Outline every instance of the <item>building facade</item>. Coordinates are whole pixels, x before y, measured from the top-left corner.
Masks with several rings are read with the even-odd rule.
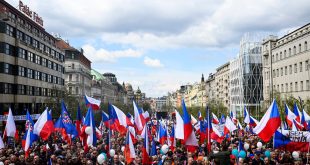
[[[110,81],[110,80],[105,77],[97,71],[93,69],[91,71],[92,78],[91,91],[90,97],[91,96],[97,99],[100,99],[102,103],[114,103],[116,99],[116,96],[115,91],[116,91],[115,87]]]
[[[231,104],[230,109],[239,113],[242,117],[244,107],[246,107],[250,112],[255,110],[256,114],[259,112],[262,99],[263,101],[263,77],[262,73],[263,67],[262,69],[261,47],[261,43],[258,35],[252,34],[245,34],[242,39],[240,43],[240,49],[238,57],[230,63],[230,96]]]
[[[279,92],[282,99],[284,99],[289,96],[297,98],[299,97],[304,100],[309,99],[310,89],[310,74],[309,70],[310,54],[308,45],[310,41],[310,24],[307,24],[302,27],[280,38],[272,36],[263,40],[263,53],[262,61],[263,59],[264,91],[264,97],[266,102],[270,101],[270,98],[274,97],[274,92]]]
[[[24,108],[26,108],[32,113],[38,113],[44,109],[43,107],[52,99],[62,96],[64,89],[64,52],[56,47],[56,39],[50,33],[46,32],[43,26],[43,21],[34,20],[27,16],[19,10],[4,1],[0,1],[0,19],[0,74],[0,112],[8,111],[8,107],[12,108],[14,114],[25,114]],[[25,7],[20,4],[19,9]]]
[[[75,49],[62,39],[58,38],[56,44],[57,46],[65,52],[65,84],[68,94],[75,97],[79,100],[83,100],[85,94],[89,96],[91,95],[91,83],[92,79],[91,72],[91,61],[85,57],[83,53],[83,49],[79,50]]]
[[[216,91],[215,94],[216,101],[221,102],[223,103],[225,107],[229,108],[230,106],[230,94],[229,90],[230,84],[229,80],[230,74],[230,69],[229,65],[230,63],[228,62],[221,66],[216,69],[215,78]]]

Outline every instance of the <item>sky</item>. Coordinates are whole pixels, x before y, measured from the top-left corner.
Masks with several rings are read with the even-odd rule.
[[[270,35],[282,36],[310,22],[310,4],[308,0],[200,0],[112,0],[22,0],[33,11],[37,12],[44,19],[44,28],[50,33],[56,34],[69,41],[70,45],[78,49],[83,48],[85,56],[92,61],[92,68],[102,73],[109,72],[116,74],[118,81],[132,84],[134,90],[139,86],[142,92],[145,92],[147,97],[159,97],[176,90],[182,85],[190,83],[199,82],[202,74],[207,78],[210,73],[214,73],[216,68],[237,57],[239,50],[239,44],[242,37],[247,34],[263,37]],[[5,0],[17,8],[19,0]]]

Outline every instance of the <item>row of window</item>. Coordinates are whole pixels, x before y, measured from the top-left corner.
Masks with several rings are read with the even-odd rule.
[[[304,81],[297,82],[297,80],[294,84],[294,82],[282,84],[276,85],[273,86],[275,90],[279,91],[280,92],[295,92],[307,90],[308,92],[310,89],[310,84],[309,80],[306,80],[306,84],[304,84]],[[306,85],[305,87],[303,86]]]
[[[43,53],[43,52],[49,55],[51,55],[52,58],[54,58],[59,61],[62,62],[64,61],[64,55],[60,53],[49,47],[41,42],[40,42],[32,37],[26,34],[21,31],[17,30],[13,27],[10,25],[6,24],[6,34],[12,37],[14,37],[19,40],[27,44],[27,45],[31,45],[34,49],[37,49]]]
[[[17,48],[17,57],[33,62],[39,65],[41,65],[50,69],[52,69],[61,73],[64,73],[65,68],[61,65],[49,60],[45,58],[35,54],[22,48],[17,47],[16,50]],[[0,42],[0,53],[5,53],[5,54],[14,56],[15,52],[14,54],[15,47],[11,45],[6,43]]]
[[[294,73],[300,72],[304,72],[303,71],[305,67],[305,71],[308,71],[310,68],[309,64],[309,60],[307,60],[303,63],[304,62],[299,62],[299,67],[297,63],[296,63],[293,65],[291,65],[279,68],[280,69],[274,69],[273,72],[273,78],[285,75],[292,74],[294,70]]]
[[[20,84],[2,83],[0,81],[0,94],[14,94],[21,95],[38,96],[57,97],[62,95],[63,91],[57,90],[56,89],[44,88],[33,86],[24,85]]]
[[[7,74],[20,76],[25,77],[32,79],[40,80],[46,82],[55,84],[64,85],[64,79],[63,79],[59,77],[55,76],[42,72],[38,71],[28,68],[20,66],[16,66],[11,64],[0,62],[0,73],[4,73]]]
[[[303,48],[302,50],[302,46],[301,42],[298,46],[298,53],[296,49],[297,49],[295,45],[293,48],[293,51],[290,47],[288,50],[288,53],[286,49],[285,51],[284,49],[283,54],[281,50],[280,53],[276,53],[275,55],[272,55],[272,61],[276,61],[281,60],[285,58],[289,57],[293,55],[297,55],[295,54],[300,53],[303,51],[307,51],[308,47],[307,45],[307,41],[306,40],[303,44]]]
[[[55,45],[55,40],[53,38],[48,35],[44,34],[44,33],[34,26],[33,26],[24,20],[19,17],[15,16],[17,15],[10,12],[8,12],[8,16],[11,21],[16,23],[16,21],[18,25],[23,28],[27,30],[31,33],[35,34],[36,36],[49,43],[53,45]]]

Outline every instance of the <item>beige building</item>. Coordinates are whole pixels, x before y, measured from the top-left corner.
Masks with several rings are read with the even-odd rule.
[[[93,69],[91,71],[92,79],[91,92],[90,96],[99,99],[104,103],[108,103],[108,102],[113,104],[114,103],[116,99],[115,90],[116,90],[112,83],[111,84],[110,80],[105,77],[100,73],[97,71]]]
[[[215,100],[216,98],[216,90],[215,75],[211,73],[210,72],[208,79],[207,78],[205,87],[206,91],[206,101],[209,102],[212,100]]]
[[[263,66],[264,88],[263,92],[265,101],[269,101],[270,97],[274,97],[274,92],[276,91],[281,93],[281,97],[284,98],[291,95],[296,98],[300,97],[304,100],[309,99],[310,93],[310,86],[309,82],[310,76],[309,68],[310,55],[308,43],[310,42],[310,24],[308,24],[280,38],[272,36],[263,40]]]
[[[229,108],[230,106],[230,95],[229,88],[230,84],[229,80],[230,73],[230,69],[229,64],[230,64],[229,62],[221,66],[216,69],[215,77],[215,81],[216,89],[215,96],[216,100],[221,102],[223,103],[225,107]]]
[[[0,108],[1,114],[6,111],[8,111],[8,107],[12,108],[14,114],[25,114],[24,109],[28,109],[31,113],[40,113],[44,108],[48,100],[55,99],[62,96],[64,91],[64,52],[56,46],[56,39],[44,29],[42,19],[34,20],[27,16],[19,10],[15,8],[5,1],[0,1],[0,20],[1,18],[0,27]],[[19,9],[27,7],[19,5]]]

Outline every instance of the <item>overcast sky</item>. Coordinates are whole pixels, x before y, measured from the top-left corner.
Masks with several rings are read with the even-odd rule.
[[[35,11],[44,19],[44,27],[48,32],[58,34],[64,39],[68,40],[73,47],[84,49],[85,54],[92,62],[92,68],[102,73],[109,72],[115,73],[120,83],[125,82],[131,83],[135,89],[139,86],[142,91],[148,96],[155,97],[166,95],[168,91],[175,91],[180,85],[200,81],[201,73],[206,77],[219,66],[233,59],[238,54],[241,37],[246,33],[265,35],[274,35],[281,36],[310,22],[310,4],[308,0],[229,0],[156,0],[152,1],[144,0],[44,0],[23,0],[23,3],[29,6],[31,10]],[[18,0],[6,0],[17,8]]]

